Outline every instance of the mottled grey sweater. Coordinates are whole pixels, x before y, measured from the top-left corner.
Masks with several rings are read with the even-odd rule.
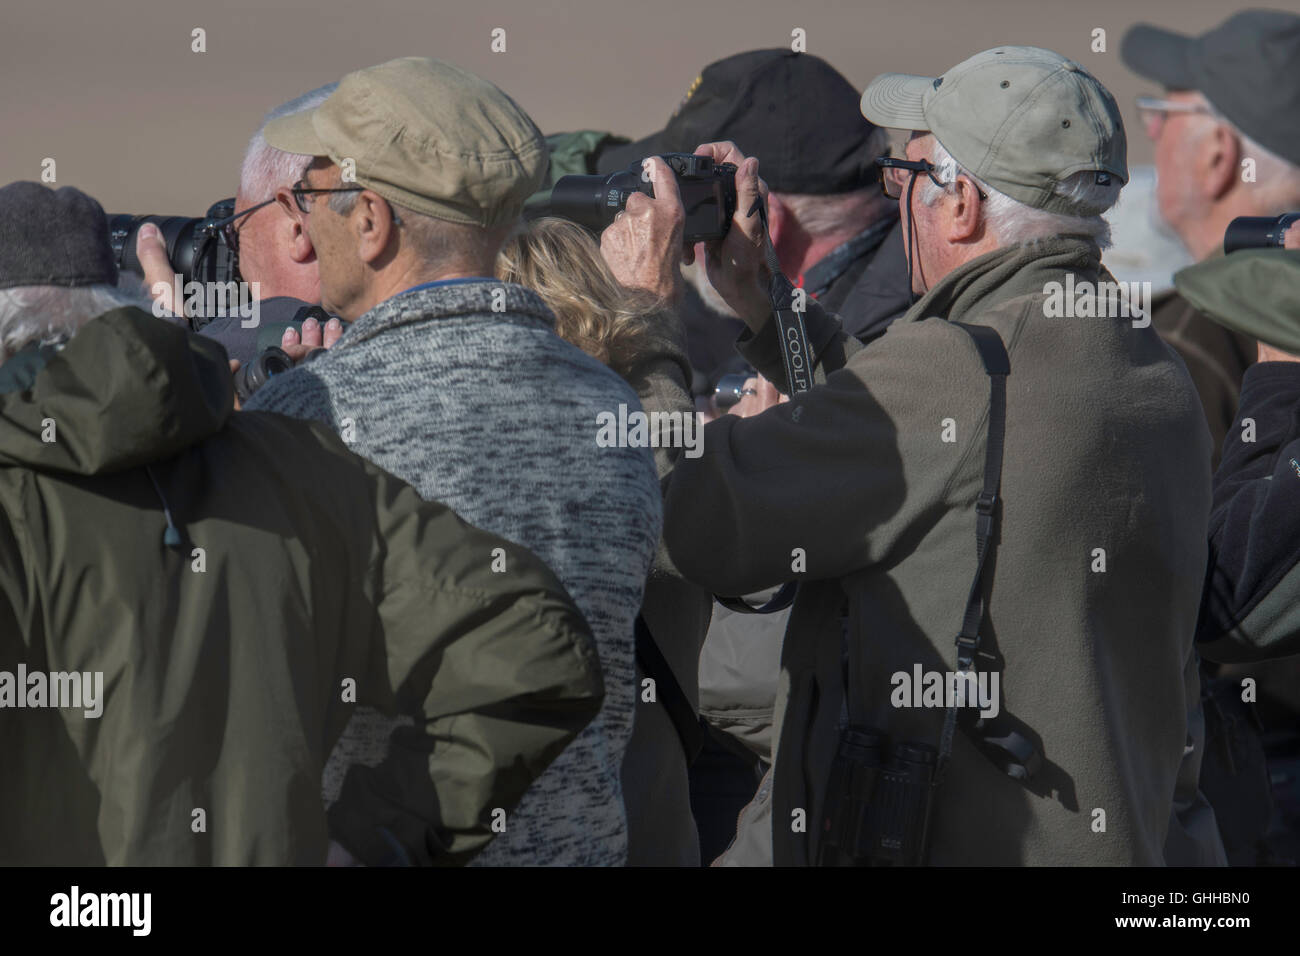
[[[628,839],[619,772],[631,733],[635,698],[633,625],[661,530],[661,499],[652,456],[647,449],[597,447],[597,413],[640,406],[636,395],[615,373],[555,335],[552,315],[537,295],[516,285],[486,279],[421,288],[389,299],[356,320],[329,353],[266,384],[247,407],[323,421],[339,431],[354,451],[413,485],[424,498],[445,502],[467,521],[530,548],[552,567],[596,634],[607,695],[599,715],[534,783],[499,835],[474,862],[479,864],[623,865]],[[379,763],[395,725],[374,712],[358,711],[330,761],[324,782],[327,803],[337,797],[347,765]]]

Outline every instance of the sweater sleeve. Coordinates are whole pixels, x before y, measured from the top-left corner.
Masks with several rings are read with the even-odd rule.
[[[1253,366],[1245,372],[1238,415],[1224,443],[1221,463],[1215,476],[1209,532],[1209,563],[1196,634],[1203,656],[1225,662],[1257,660],[1300,652],[1300,539],[1296,524],[1300,509],[1300,363],[1270,362]]]
[[[528,550],[465,524],[446,506],[421,501],[411,488],[367,464],[374,483],[377,520],[372,567],[374,613],[379,637],[359,671],[357,701],[386,713],[412,714],[416,722],[393,732],[387,757],[378,767],[352,766],[329,816],[331,835],[363,863],[456,864],[468,861],[491,840],[494,810],[513,811],[532,782],[596,715],[605,694],[599,661],[589,627],[553,573]]]

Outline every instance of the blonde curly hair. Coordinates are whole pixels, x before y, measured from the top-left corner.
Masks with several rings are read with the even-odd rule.
[[[523,225],[508,237],[496,260],[497,278],[535,290],[556,316],[556,331],[561,337],[603,363],[627,380],[633,367],[649,351],[657,318],[665,305],[653,294],[620,286],[607,265],[594,238],[580,226],[559,218],[542,218]]]

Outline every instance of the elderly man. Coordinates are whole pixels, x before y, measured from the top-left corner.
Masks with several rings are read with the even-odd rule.
[[[1136,26],[1125,36],[1121,50],[1123,61],[1134,71],[1165,86],[1166,96],[1138,98],[1146,133],[1154,141],[1159,212],[1199,262],[1220,255],[1227,223],[1239,216],[1273,216],[1300,209],[1300,127],[1295,118],[1300,106],[1300,77],[1294,67],[1300,55],[1300,16],[1280,11],[1252,10],[1239,13],[1200,37],[1189,37],[1148,25]],[[1151,319],[1159,332],[1181,354],[1198,389],[1213,439],[1213,463],[1217,465],[1225,437],[1231,435],[1244,370],[1255,360],[1255,344],[1249,337],[1218,326],[1172,290],[1154,301]]]
[[[263,413],[233,414],[226,353],[216,344],[134,307],[118,293],[104,210],[75,189],[16,183],[0,189],[0,758],[0,863],[30,865],[320,865],[326,861],[328,823],[317,794],[324,761],[358,704],[420,717],[418,729],[395,741],[386,766],[370,776],[333,832],[363,863],[463,863],[494,837],[494,814],[517,803],[532,780],[597,712],[603,688],[590,631],[555,577],[526,549],[463,524],[445,505],[422,502],[412,489],[357,458],[328,429]]]
[[[553,568],[593,627],[608,691],[601,713],[547,774],[536,782],[481,863],[622,865],[628,836],[619,774],[631,731],[635,693],[633,627],[660,533],[662,501],[652,457],[645,447],[600,447],[597,415],[640,408],[636,395],[614,372],[556,336],[551,313],[535,293],[491,278],[498,249],[546,171],[547,149],[533,122],[507,95],[479,77],[437,60],[405,58],[347,75],[320,108],[268,124],[264,135],[275,148],[317,157],[294,192],[320,263],[322,304],[351,324],[325,356],[271,380],[249,406],[322,421],[339,430],[355,451],[486,528],[532,548]],[[393,727],[378,720],[353,725],[325,785],[331,798],[347,765],[382,760]],[[334,813],[345,817],[365,768],[358,766],[343,781]],[[344,164],[355,164],[355,182],[343,182]]]
[[[772,241],[785,272],[840,319],[846,331],[865,342],[878,337],[911,303],[896,207],[878,192],[873,159],[888,153],[888,133],[862,117],[854,87],[830,64],[817,56],[783,49],[748,50],[705,66],[664,129],[642,140],[601,153],[599,169],[608,173],[655,153],[693,150],[700,142],[732,141],[745,153],[760,159],[770,191],[768,212]],[[734,349],[727,340],[706,356],[703,349],[726,324],[696,313],[703,306],[730,315],[699,269],[686,272],[699,302],[688,296],[684,311],[687,324],[693,363],[708,375]]]
[[[1187,371],[1157,335],[1105,289],[1103,218],[1127,176],[1124,130],[1112,95],[1080,66],[1046,49],[1006,46],[982,52],[938,77],[881,75],[863,93],[862,111],[874,124],[912,130],[905,159],[887,160],[886,193],[898,198],[917,304],[872,345],[861,349],[810,299],[803,315],[817,383],[754,418],[726,417],[706,427],[703,456],[678,463],[667,498],[666,543],[683,573],[720,593],[747,593],[794,578],[803,582],[784,643],[774,770],[745,814],[725,862],[795,864],[1139,864],[1223,862],[1213,816],[1196,790],[1201,724],[1192,636],[1205,557],[1209,440]],[[738,164],[738,211],[730,234],[708,252],[709,276],[750,328],[742,347],[759,370],[788,392],[768,291],[789,311],[788,287],[770,285],[756,203],[758,164],[727,144],[709,144],[708,153]],[[1076,309],[1058,310],[1066,286]]]
[[[331,94],[338,84],[328,84],[280,105],[268,113],[247,144],[235,198],[235,220],[231,230],[242,279],[253,285],[259,298],[256,326],[239,316],[211,316],[198,333],[221,342],[231,359],[250,363],[268,343],[268,332],[278,336],[280,344],[297,357],[305,354],[303,326],[307,345],[332,344],[343,331],[340,322],[319,310],[320,284],[316,255],[290,192],[314,158],[274,149],[264,138],[266,123],[316,107]],[[145,287],[159,289],[163,305],[172,312],[179,311],[171,300],[172,272],[158,228],[146,223],[137,235],[137,256],[145,271]]]

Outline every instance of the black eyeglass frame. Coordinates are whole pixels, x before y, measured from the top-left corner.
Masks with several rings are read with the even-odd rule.
[[[927,174],[933,183],[940,188],[955,184],[955,181],[946,183],[937,178],[935,174],[937,167],[925,159],[915,161],[886,156],[877,158],[873,161],[877,167],[882,192],[888,199],[897,200],[901,198],[904,189],[900,186],[898,195],[891,195],[889,191],[889,183],[886,173],[886,168],[898,168],[911,171],[914,179],[916,175],[923,172]],[[976,186],[977,193],[981,201],[987,201],[988,197],[983,190]]]
[[[288,191],[293,195],[297,208],[304,214],[310,214],[310,209],[304,204],[303,196],[310,194],[323,193],[332,193],[355,192],[363,191],[365,187],[359,186],[327,188],[323,187],[306,187],[302,185],[306,180],[299,179]]]

